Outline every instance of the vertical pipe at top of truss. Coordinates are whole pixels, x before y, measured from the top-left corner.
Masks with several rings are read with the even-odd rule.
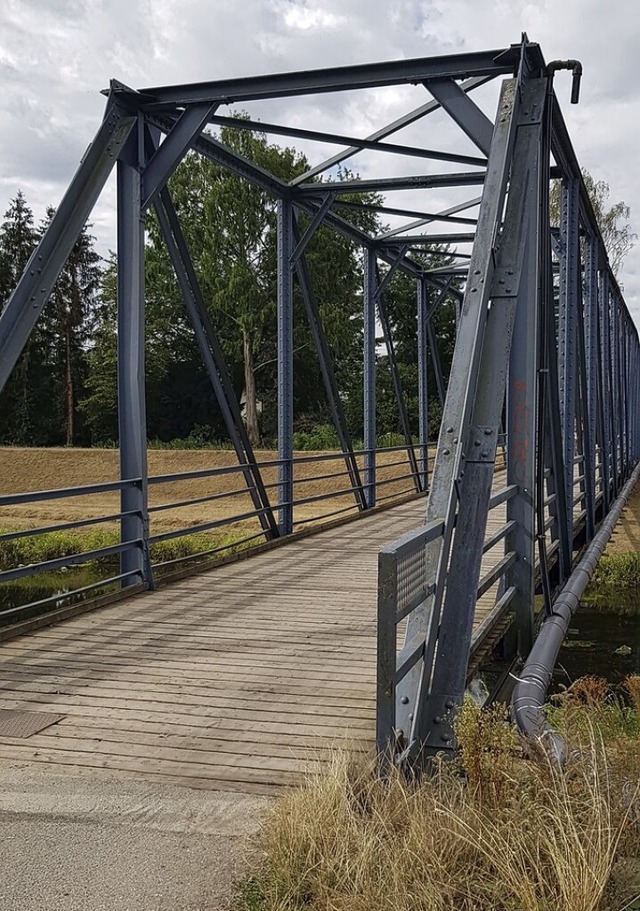
[[[124,514],[121,520],[121,540],[137,542],[121,554],[121,572],[127,574],[123,581],[124,586],[145,581],[152,584],[148,552],[148,486],[146,436],[144,319],[145,315],[144,284],[144,223],[141,208],[141,169],[143,153],[142,122],[141,116],[119,158],[117,165],[117,185],[118,307],[117,322],[118,400],[120,475],[123,480],[136,480],[136,486],[124,488],[121,493],[121,509]]]
[[[376,290],[377,284],[376,253],[367,247],[364,251],[364,329],[363,336],[364,358],[364,482],[368,508],[375,506],[376,500],[376,337]]]
[[[278,275],[277,316],[278,348],[278,402],[279,518],[280,532],[283,536],[293,531],[293,289],[291,259],[292,247],[293,216],[292,203],[287,199],[279,199],[277,207],[277,265]]]

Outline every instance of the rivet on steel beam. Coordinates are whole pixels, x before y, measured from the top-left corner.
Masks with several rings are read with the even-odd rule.
[[[450,426],[446,429],[448,433],[452,433],[454,429],[452,426]]]
[[[403,696],[400,701],[401,701],[402,704],[405,705],[409,703],[409,699],[407,696]]]
[[[442,720],[441,716],[435,716],[433,720],[435,724],[439,724],[443,721]]]
[[[491,428],[485,428],[484,432],[486,436],[492,435],[493,431]]]
[[[442,735],[441,736],[442,741],[446,743],[450,742],[452,739],[452,735],[447,733]]]
[[[442,450],[443,455],[448,455],[450,454],[450,450],[447,448],[446,448]]]
[[[455,703],[452,699],[448,699],[445,703],[446,709],[450,709],[454,708],[455,704]]]

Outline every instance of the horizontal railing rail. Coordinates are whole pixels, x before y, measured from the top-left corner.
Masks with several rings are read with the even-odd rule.
[[[257,506],[247,479],[247,465],[238,463],[148,476],[144,486],[151,494],[145,510],[112,508],[125,490],[144,490],[141,477],[47,490],[0,495],[0,623],[5,623],[125,587],[153,586],[155,577],[197,568],[235,552],[256,547],[269,539],[268,524],[260,519],[286,506],[293,507],[293,531],[363,513],[354,485],[351,467],[343,451],[296,453],[292,461],[292,500],[282,498],[278,473],[285,461],[275,457],[256,462],[265,495],[273,501]],[[416,495],[415,476],[405,445],[381,448],[355,450],[352,455],[361,473],[368,457],[373,463],[373,478],[368,480],[380,494],[373,498],[377,506]],[[138,563],[149,570],[116,572],[118,560],[134,552],[142,556]],[[121,539],[121,522],[140,519],[143,536]],[[36,525],[30,505],[47,503],[47,521]],[[75,497],[83,500],[68,508],[61,505]],[[57,509],[61,521],[51,521]]]

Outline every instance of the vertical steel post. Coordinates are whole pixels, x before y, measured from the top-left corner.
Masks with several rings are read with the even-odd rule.
[[[277,310],[278,348],[278,435],[279,481],[279,516],[280,534],[287,535],[293,531],[293,290],[291,261],[293,216],[291,200],[279,198],[277,206],[277,258],[278,280]]]
[[[597,344],[598,320],[597,314],[598,292],[598,239],[594,236],[587,238],[584,283],[584,300],[585,366],[587,386],[587,398],[586,409],[589,431],[586,444],[591,454],[591,474],[590,483],[593,494],[591,508],[591,525],[595,530],[596,486],[598,470],[597,459],[597,401],[598,379]]]
[[[364,362],[364,477],[367,504],[369,508],[375,506],[376,500],[376,296],[377,276],[375,251],[367,247],[364,251],[364,330],[363,334]]]
[[[574,478],[576,396],[577,359],[576,350],[576,328],[580,255],[579,250],[579,181],[575,178],[563,180],[562,191],[560,239],[559,349],[559,387],[566,502],[566,520],[569,531],[569,543],[572,548],[573,532]]]
[[[137,124],[119,157],[117,165],[117,222],[118,281],[117,326],[118,400],[120,476],[123,480],[136,480],[136,487],[127,487],[121,491],[121,511],[126,514],[121,518],[121,541],[137,542],[121,554],[121,572],[128,574],[121,583],[125,586],[145,581],[152,584],[148,552],[148,492],[145,390],[144,329],[145,308],[144,293],[144,224],[141,208],[141,167],[143,163],[143,120],[140,115]]]
[[[428,372],[427,318],[428,304],[428,293],[425,280],[419,279],[417,283],[417,352],[418,374],[418,394],[420,465],[423,491],[428,489],[428,451],[429,431],[428,408],[428,386],[427,382]]]
[[[600,327],[602,362],[602,398],[604,439],[603,453],[605,469],[605,512],[608,512],[614,486],[615,462],[613,456],[612,417],[612,404],[611,397],[612,393],[610,320],[609,301],[609,279],[608,272],[605,267],[600,274]]]
[[[506,587],[514,586],[516,590],[512,603],[516,621],[518,651],[519,655],[527,655],[533,643],[534,627],[536,504],[536,483],[544,485],[544,478],[536,479],[537,382],[539,326],[539,253],[538,206],[534,204],[537,197],[532,194],[529,202],[528,221],[528,239],[525,253],[512,337],[507,390],[507,485],[517,485],[519,493],[507,503],[507,522],[516,522],[515,527],[506,538],[505,551],[517,554],[516,564],[507,572]]]

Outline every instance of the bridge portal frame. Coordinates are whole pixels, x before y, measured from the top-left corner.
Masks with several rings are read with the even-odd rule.
[[[381,325],[415,493],[425,493],[428,483],[427,358],[431,357],[441,401],[446,391],[431,318],[446,298],[460,299],[456,268],[427,271],[410,255],[414,251],[474,237],[455,233],[458,224],[475,225],[464,213],[480,201],[476,196],[440,212],[407,210],[375,204],[375,212],[403,216],[403,226],[378,237],[366,234],[344,216],[359,203],[340,199],[344,194],[403,189],[482,186],[492,123],[469,96],[491,79],[514,72],[523,51],[532,59],[539,58],[538,46],[527,41],[523,45],[475,53],[135,90],[114,79],[108,90],[104,119],[77,172],[0,316],[0,391],[4,387],[113,168],[117,169],[118,355],[118,406],[121,491],[121,573],[123,586],[154,585],[149,550],[148,482],[144,380],[144,219],[151,207],[156,213],[189,318],[266,540],[290,534],[293,527],[293,281],[296,277],[314,341],[327,396],[357,508],[362,511],[376,506],[376,328]],[[272,503],[245,428],[237,398],[170,193],[168,180],[188,152],[196,152],[267,192],[278,201],[278,498]],[[364,464],[362,477],[345,418],[304,250],[320,226],[330,228],[362,248],[366,260],[364,295]],[[422,85],[433,97],[365,138],[225,116],[220,109],[234,104],[401,85]],[[289,183],[267,172],[206,131],[217,125],[327,142],[343,148]],[[396,269],[409,274],[417,281],[416,312],[420,314],[419,387],[420,438],[415,452],[384,294]],[[460,167],[460,171],[368,180],[320,180],[332,170],[364,149]],[[444,110],[479,150],[479,156],[393,143],[386,138],[439,110]],[[434,222],[444,225],[443,233],[422,237],[397,235]],[[309,221],[303,234],[300,216]]]

